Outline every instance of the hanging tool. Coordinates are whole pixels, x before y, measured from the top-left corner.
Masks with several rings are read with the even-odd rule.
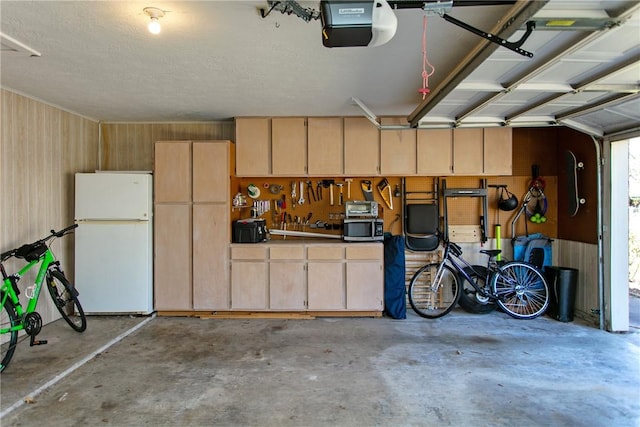
[[[347,186],[347,200],[351,200],[351,184],[353,180],[354,179],[348,178],[347,177],[344,181],[346,182]]]
[[[393,204],[392,191],[387,179],[383,178],[377,185],[378,190],[386,204],[389,209],[393,210]]]
[[[297,194],[296,193],[297,182],[293,181],[291,183],[291,189],[292,187],[291,193],[292,205],[292,209],[294,209],[295,210]]]
[[[314,202],[317,201],[315,192],[314,192],[312,184],[312,181],[308,180],[307,182],[306,180],[307,192],[307,198],[309,203],[311,203],[312,198]]]
[[[322,200],[322,190],[323,186],[322,181],[317,181],[317,190],[316,188],[317,194],[317,199],[318,201]]]
[[[339,205],[342,206],[344,202],[343,191],[343,189],[344,183],[337,183],[336,185],[339,189]]]
[[[323,187],[325,188],[329,188],[330,190],[330,205],[332,206],[334,205],[333,190],[333,185],[335,184],[335,180],[323,180]]]
[[[302,181],[299,182],[300,188],[300,197],[298,201],[299,206],[300,205],[302,205],[305,203],[304,194],[304,190],[303,185],[304,187],[304,182]]]
[[[374,200],[372,188],[372,184],[370,180],[361,180],[360,183],[363,194],[364,199],[367,201],[372,201]]]

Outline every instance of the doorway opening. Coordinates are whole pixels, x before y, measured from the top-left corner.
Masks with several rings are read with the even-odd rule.
[[[635,138],[630,140],[628,145],[629,173],[628,198],[629,202],[628,207],[629,212],[628,223],[629,231],[628,235],[629,249],[628,247],[629,259],[629,329],[640,329],[640,138]]]

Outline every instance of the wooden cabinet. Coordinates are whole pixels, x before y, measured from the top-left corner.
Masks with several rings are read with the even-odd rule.
[[[343,136],[343,118],[313,118],[309,117],[307,124],[308,131],[307,146],[308,157],[307,162],[307,171],[309,176],[334,176],[343,174],[343,155],[344,151]]]
[[[267,118],[242,118],[235,118],[236,132],[235,138],[236,176],[267,176],[271,174],[271,161],[270,120]]]
[[[513,148],[512,137],[512,128],[500,127],[502,128],[486,128],[483,130],[484,152],[484,175],[512,175],[512,152]]]
[[[231,306],[233,310],[279,311],[371,311],[380,312],[383,308],[383,245],[376,243],[291,243],[276,242],[251,245],[231,244]]]
[[[347,176],[371,176],[380,174],[379,168],[380,160],[380,132],[378,128],[366,118],[356,117],[346,117],[344,121],[344,174]]]
[[[265,310],[268,306],[268,277],[267,249],[264,245],[252,246],[235,246],[231,248],[231,308],[235,310]]]
[[[192,270],[191,251],[192,244],[191,237],[191,204],[156,204],[154,218],[154,283],[155,309],[160,311],[165,310],[190,310],[192,306],[191,279]]]
[[[229,309],[229,276],[228,249],[230,238],[230,168],[232,151],[230,141],[180,141],[176,142],[156,142],[155,151],[154,175],[156,182],[154,237],[154,283],[155,309],[160,311]],[[157,198],[159,191],[162,197]]]
[[[483,174],[483,158],[484,154],[483,143],[483,128],[472,128],[468,129],[453,129],[453,172],[457,175],[479,175]]]
[[[453,173],[453,129],[419,129],[417,132],[416,157],[417,163],[417,174],[433,176],[450,175]]]
[[[307,159],[306,155],[307,137],[306,118],[273,118],[271,121],[271,149],[272,175],[289,176],[302,176],[306,175],[307,167]]]
[[[388,130],[383,128],[380,132],[380,173],[385,176],[388,175],[397,175],[404,176],[416,174],[416,129],[390,129]],[[382,118],[380,123],[384,126],[409,126],[404,118]]]
[[[283,245],[274,246],[269,247],[269,308],[272,310],[283,310],[298,311],[306,309],[306,288],[305,277],[306,271],[304,259],[304,246],[300,245],[283,246]]]
[[[154,161],[154,202],[187,202],[191,201],[191,146],[190,141],[184,141],[170,142],[156,142],[155,146]]]
[[[225,309],[229,307],[230,297],[228,264],[229,228],[229,210],[228,205],[222,203],[218,204],[193,204],[193,232],[192,236],[193,254],[193,309],[198,310],[204,309],[211,310]]]
[[[383,245],[351,245],[346,247],[346,302],[347,310],[378,311],[382,311],[384,307],[383,303],[384,295],[383,287],[377,286],[372,286],[372,284],[384,282],[383,264],[381,261],[383,258]]]
[[[193,203],[208,202],[224,203],[228,202],[229,194],[228,184],[230,177],[230,172],[227,160],[230,157],[229,152],[230,148],[229,144],[205,142],[193,142],[192,146],[193,158],[192,166],[193,192]]]

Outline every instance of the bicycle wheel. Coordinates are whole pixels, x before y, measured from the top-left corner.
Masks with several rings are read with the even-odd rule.
[[[418,315],[427,318],[437,318],[445,315],[450,312],[457,303],[460,295],[460,289],[458,277],[454,269],[445,264],[439,282],[434,284],[436,274],[440,265],[438,262],[421,267],[414,275],[411,280],[409,287],[409,301],[412,308]]]
[[[52,270],[47,278],[47,284],[49,292],[56,307],[67,323],[75,330],[79,332],[85,331],[86,327],[86,317],[78,298],[78,291],[69,282],[61,271],[57,270]]]
[[[459,304],[466,312],[477,314],[486,314],[496,309],[496,303],[488,298],[479,294],[471,283],[465,277],[461,275],[460,279],[462,287],[462,292],[460,293]],[[465,267],[464,272],[469,275],[480,288],[485,288],[486,284],[487,268],[479,265],[474,265],[473,268]]]
[[[515,318],[522,319],[532,319],[543,314],[548,307],[549,299],[548,287],[546,281],[541,273],[532,265],[524,262],[514,261],[503,265],[499,272],[492,277],[491,282],[491,286],[493,291],[498,297],[497,303],[506,313]]]
[[[17,344],[18,336],[18,330],[9,330],[5,333],[3,332],[0,338],[1,340],[0,355],[1,359],[0,366],[0,372],[4,371],[13,356]],[[3,331],[19,324],[18,318],[13,303],[7,298],[1,310],[0,317],[0,327]]]

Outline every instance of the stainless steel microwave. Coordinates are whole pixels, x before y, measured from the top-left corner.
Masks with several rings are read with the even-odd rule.
[[[343,240],[348,241],[382,241],[384,238],[383,223],[382,219],[373,218],[369,219],[365,218],[347,218],[343,220]]]

